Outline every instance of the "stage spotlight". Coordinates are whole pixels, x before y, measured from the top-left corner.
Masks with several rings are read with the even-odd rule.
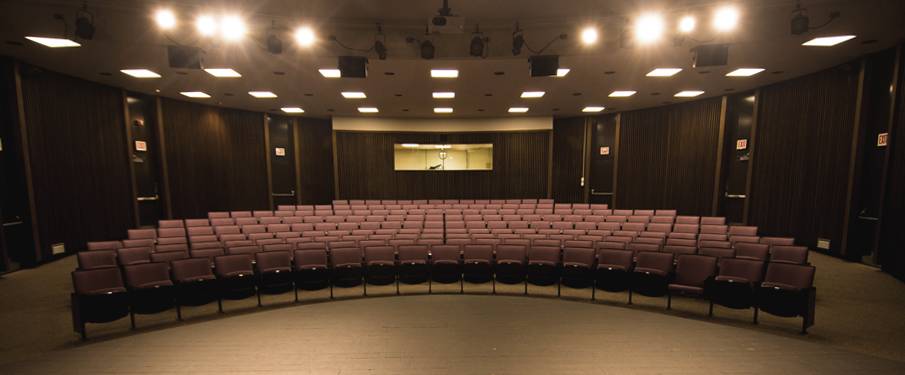
[[[582,40],[585,44],[592,44],[596,42],[598,38],[598,34],[595,28],[587,28],[582,32],[581,36]]]
[[[713,20],[713,26],[716,30],[721,31],[727,31],[733,29],[736,25],[738,21],[739,15],[738,10],[732,7],[726,7],[720,9],[715,12]]]
[[[475,30],[472,34],[473,37],[471,41],[469,50],[471,56],[480,57],[485,58],[484,52],[485,42],[489,42],[489,38],[484,37],[484,34],[479,31],[479,26],[477,23]]]
[[[305,47],[312,45],[316,39],[313,30],[309,28],[305,27],[297,30],[295,34],[295,37],[298,44]]]
[[[513,55],[517,56],[521,53],[521,49],[525,42],[523,34],[523,31],[519,28],[519,24],[517,22],[516,26],[516,30],[513,34],[512,47],[512,51]]]
[[[375,43],[373,48],[378,55],[380,60],[384,60],[387,58],[386,37],[382,32],[382,28],[380,24],[381,23],[377,23],[377,33],[375,36]]]
[[[231,40],[237,40],[242,37],[246,34],[246,26],[242,19],[237,16],[225,16],[221,21],[220,30],[224,39]]]
[[[197,19],[196,24],[199,33],[203,36],[210,36],[217,32],[217,25],[215,20],[210,16],[202,16]]]
[[[87,3],[79,13],[75,21],[76,30],[75,31],[75,35],[79,38],[87,40],[91,40],[95,31],[95,27],[93,25],[93,14],[87,11]],[[90,20],[80,13],[83,13],[91,16]]]
[[[645,15],[639,18],[636,22],[634,35],[637,41],[643,43],[650,43],[656,41],[661,37],[664,28],[663,24],[663,20],[660,16],[651,14],[652,15]]]
[[[798,3],[795,10],[792,11],[792,13],[798,13],[791,21],[791,35],[801,35],[805,33],[809,30],[809,18],[803,13],[808,10],[805,8],[801,8],[801,4]]]
[[[687,33],[692,32],[696,24],[695,18],[691,16],[685,16],[680,20],[679,27],[679,32],[683,33]]]
[[[169,10],[161,10],[156,13],[155,19],[157,23],[160,28],[165,29],[170,29],[174,27],[176,23],[176,19],[174,14]]]
[[[267,49],[270,53],[275,54],[282,54],[282,42],[278,36],[274,34],[270,34],[267,39]]]
[[[433,45],[429,40],[425,40],[421,45],[421,58],[426,59],[424,60],[429,60],[434,58],[435,51],[435,47]]]

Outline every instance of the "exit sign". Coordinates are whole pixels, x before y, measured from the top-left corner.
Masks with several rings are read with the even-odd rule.
[[[737,140],[737,150],[743,150],[747,148],[747,139],[739,139],[741,140]]]
[[[887,146],[888,140],[888,133],[882,133],[878,135],[877,147],[878,146]]]

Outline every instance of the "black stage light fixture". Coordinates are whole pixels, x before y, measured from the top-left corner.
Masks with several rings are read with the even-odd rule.
[[[693,61],[693,68],[716,66],[724,66],[728,64],[728,44],[715,44],[713,45],[702,45],[696,46],[693,50],[694,54]]]
[[[267,49],[270,53],[275,54],[282,54],[282,42],[276,34],[270,34],[267,39]]]
[[[792,13],[798,13],[791,21],[791,35],[801,35],[805,33],[809,30],[809,19],[804,13],[808,10],[805,8],[801,8],[801,4],[798,3],[795,10],[792,11]]]
[[[75,21],[76,30],[75,31],[75,35],[79,38],[87,40],[91,40],[96,29],[93,25],[93,14],[87,11],[87,4],[85,4],[82,10],[77,13],[77,17]],[[78,13],[84,13],[91,16],[90,20],[84,15]]]
[[[519,24],[516,22],[516,30],[513,34],[512,47],[512,51],[513,55],[517,56],[521,53],[521,49],[525,42],[522,30],[519,28]]]
[[[424,59],[429,60],[434,58],[435,50],[435,48],[433,44],[429,40],[425,40],[421,45],[421,57]]]
[[[469,51],[471,56],[480,57],[484,58],[485,57],[484,53],[485,43],[489,42],[489,38],[483,36],[485,35],[479,31],[479,26],[477,23],[475,30],[472,34],[473,37],[471,42]]]
[[[382,28],[380,23],[377,23],[377,33],[375,36],[375,43],[373,48],[378,55],[380,60],[384,60],[387,58],[386,37],[382,32]]]
[[[338,61],[340,73],[340,76],[344,78],[366,78],[368,70],[368,61],[367,57],[359,56],[339,56]]]
[[[528,58],[530,75],[532,77],[556,76],[559,68],[558,61],[559,55],[545,55],[543,56],[532,56]]]
[[[169,67],[173,68],[184,69],[202,69],[202,49],[195,47],[170,45],[167,46]]]

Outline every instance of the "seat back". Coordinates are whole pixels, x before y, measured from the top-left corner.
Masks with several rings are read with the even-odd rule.
[[[807,264],[808,248],[804,246],[795,246],[773,245],[770,251],[770,262],[778,262],[796,264]]]
[[[320,267],[327,267],[328,263],[328,258],[326,249],[309,249],[305,250],[294,250],[295,269],[301,269],[319,266]]]
[[[117,257],[117,262],[121,265],[127,265],[137,263],[141,263],[150,262],[150,254],[154,251],[149,247],[134,247],[130,248],[116,249]]]
[[[371,246],[364,248],[365,259],[365,263],[367,264],[378,261],[385,262],[390,262],[395,263],[395,256],[396,248],[393,246]]]
[[[331,249],[330,254],[330,262],[333,267],[356,265],[362,265],[362,251],[357,248],[338,248],[336,249]]]
[[[429,246],[425,244],[415,244],[413,245],[400,245],[398,248],[398,259],[400,263],[420,261],[421,262],[427,263],[429,258]]]
[[[253,257],[248,254],[235,254],[219,256],[214,258],[215,272],[216,276],[237,275],[235,274],[248,275],[253,274],[254,270],[252,261]]]
[[[694,246],[672,245],[667,245],[663,246],[662,253],[668,253],[673,254],[675,262],[677,261],[679,254],[696,254],[698,249]]]
[[[737,250],[736,257],[757,260],[762,262],[767,260],[770,246],[765,244],[749,243],[740,242],[735,244],[735,249]]]
[[[674,258],[673,254],[661,252],[654,252],[642,251],[637,254],[636,270],[644,269],[645,270],[653,270],[663,274],[667,274],[672,271]]]
[[[497,245],[496,252],[496,258],[498,262],[503,260],[524,263],[527,261],[527,252],[528,248],[524,245],[508,244],[501,244]]]
[[[433,245],[431,248],[431,260],[434,264],[439,261],[452,261],[459,262],[461,259],[461,245],[456,245],[446,244],[444,245]]]
[[[78,268],[81,270],[86,270],[100,268],[117,267],[117,263],[116,252],[113,250],[99,250],[95,251],[85,251],[77,253],[78,263]]]
[[[463,246],[463,258],[466,262],[470,261],[481,260],[485,260],[489,262],[493,262],[493,255],[494,245],[488,244],[467,244]]]
[[[206,258],[194,258],[190,259],[185,259],[175,260],[170,263],[173,281],[181,282],[190,281],[197,278],[201,278],[207,276],[213,276],[213,272],[211,266],[212,263],[210,259]]]
[[[719,264],[722,264],[722,260],[725,258],[734,258],[736,254],[736,249],[731,248],[713,247],[700,247],[698,253],[704,255],[712,256],[716,257]]]
[[[774,245],[789,246],[794,246],[794,238],[776,237],[761,237],[761,243],[776,246]]]
[[[594,266],[596,259],[596,253],[593,248],[573,247],[566,247],[563,249],[562,260],[563,264],[580,265],[590,268]]]
[[[676,266],[676,273],[675,284],[698,287],[704,287],[704,282],[707,278],[714,277],[717,272],[717,264],[718,260],[716,257],[704,255],[697,255],[681,254],[678,258]]]
[[[89,251],[106,250],[114,250],[118,249],[122,247],[121,243],[118,241],[100,241],[96,242],[87,242],[87,248]]]
[[[625,250],[609,249],[600,249],[597,253],[598,268],[617,266],[627,271],[633,267],[634,261],[634,256],[633,252]]]
[[[76,294],[85,295],[91,295],[115,292],[124,292],[125,289],[119,268],[97,268],[97,269],[73,271],[71,275],[73,280],[74,288]]]
[[[762,285],[768,287],[789,288],[798,291],[812,287],[815,270],[814,266],[808,266],[795,264],[779,263],[770,262],[767,266],[765,277]]]
[[[755,226],[731,226],[728,231],[728,235],[737,235],[752,236],[756,236],[758,228]]]
[[[263,272],[281,269],[291,269],[292,263],[290,251],[286,250],[280,251],[272,251],[257,253],[255,255],[255,264],[259,272]]]
[[[561,251],[559,247],[547,246],[540,246],[536,245],[531,247],[529,251],[528,258],[529,263],[538,261],[543,262],[551,262],[555,264],[560,264],[561,258]]]
[[[754,284],[762,281],[764,274],[764,262],[754,260],[733,258],[723,258],[720,265],[719,277],[740,281],[748,282]]]
[[[171,285],[169,269],[167,263],[159,262],[153,263],[136,264],[123,267],[123,273],[125,277],[125,283],[130,289],[164,285]]]

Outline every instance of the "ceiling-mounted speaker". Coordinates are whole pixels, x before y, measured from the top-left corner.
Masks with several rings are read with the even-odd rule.
[[[728,64],[728,44],[717,44],[713,45],[699,45],[694,48],[694,61],[693,68],[715,66],[723,66]]]
[[[546,56],[531,56],[528,60],[529,63],[530,77],[556,76],[559,67],[558,63],[559,55],[548,55]]]
[[[169,66],[172,68],[187,69],[202,69],[202,52],[200,48],[195,47],[167,45]]]
[[[344,78],[366,78],[368,70],[368,58],[360,56],[339,56],[339,64],[340,76]]]

